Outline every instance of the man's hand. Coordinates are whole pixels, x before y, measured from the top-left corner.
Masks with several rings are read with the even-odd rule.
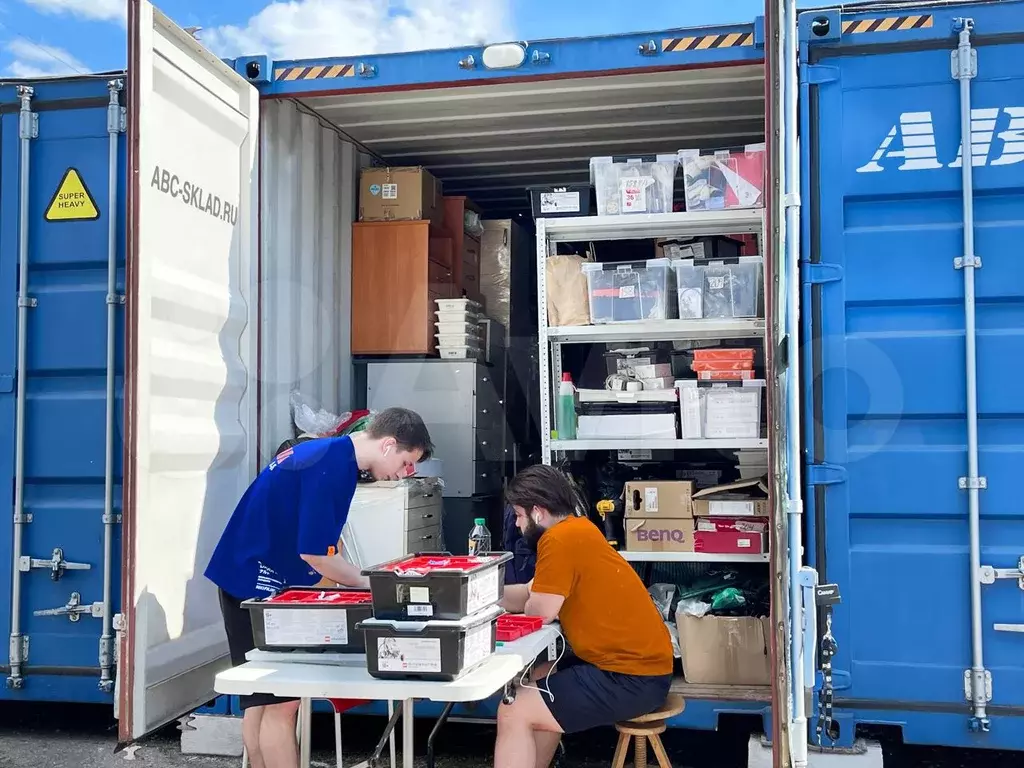
[[[348,562],[340,555],[325,556],[307,555],[300,555],[300,557],[322,576],[343,586],[369,588],[369,579],[361,574],[361,570]]]

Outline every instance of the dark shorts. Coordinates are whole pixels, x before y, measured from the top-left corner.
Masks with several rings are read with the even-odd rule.
[[[250,618],[247,609],[243,608],[240,600],[219,589],[219,596],[229,648],[232,666],[239,666],[246,663],[246,654],[256,647]],[[268,694],[256,694],[248,696],[239,696],[241,709],[282,703],[296,699],[281,698]]]
[[[653,676],[637,676],[605,671],[574,656],[569,656],[558,663],[557,670],[546,680],[542,677],[536,683],[552,715],[565,733],[574,733],[627,720],[656,710],[663,705],[669,693],[673,675]],[[552,697],[543,691],[547,687]]]

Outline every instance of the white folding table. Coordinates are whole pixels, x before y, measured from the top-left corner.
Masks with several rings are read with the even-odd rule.
[[[378,701],[401,701],[369,762],[374,764],[401,714],[403,730],[403,768],[413,768],[414,700],[421,699],[447,703],[445,709],[432,732],[428,744],[428,764],[433,753],[433,741],[455,703],[485,700],[512,682],[557,640],[560,633],[557,625],[547,625],[540,630],[518,640],[499,646],[494,654],[471,671],[454,681],[442,682],[411,679],[406,680],[380,679],[369,676],[364,654],[326,654],[249,652],[247,663],[216,675],[215,689],[218,694],[243,696],[261,693],[300,700],[302,734],[300,738],[301,768],[309,768],[310,759],[309,717],[312,699],[362,699]]]

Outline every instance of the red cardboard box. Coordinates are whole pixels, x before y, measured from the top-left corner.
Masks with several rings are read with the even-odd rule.
[[[766,551],[766,536],[761,533],[730,531],[711,532],[707,531],[695,531],[692,551],[719,554],[762,554]]]

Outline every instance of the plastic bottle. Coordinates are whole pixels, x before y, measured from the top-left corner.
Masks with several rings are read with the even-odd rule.
[[[575,389],[570,373],[564,372],[558,390],[556,417],[556,427],[559,440],[575,440],[577,435],[577,419],[575,407]]]
[[[469,535],[468,554],[471,556],[483,554],[491,551],[491,534],[486,526],[486,522],[484,518],[475,518],[474,525]]]

